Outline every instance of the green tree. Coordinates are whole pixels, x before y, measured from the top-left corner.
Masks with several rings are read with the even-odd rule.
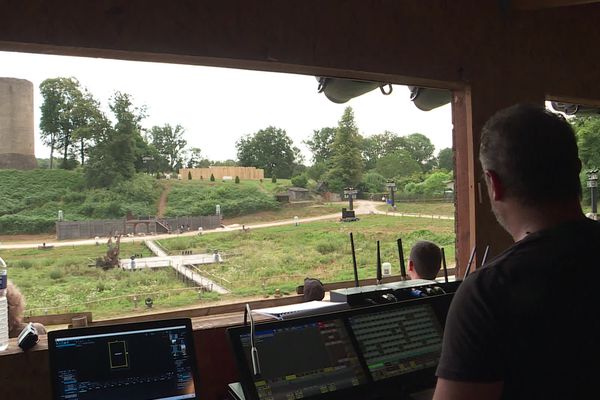
[[[573,119],[572,124],[576,133],[579,155],[584,169],[596,168],[600,167],[600,116],[587,116],[583,117],[577,117]]]
[[[392,132],[387,131],[382,134],[377,134],[363,139],[363,157],[365,161],[365,169],[370,170],[375,168],[377,162],[380,158],[393,153],[405,147],[405,138],[399,136]]]
[[[164,158],[167,162],[168,171],[175,171],[183,165],[183,151],[188,142],[183,137],[185,131],[183,127],[179,124],[174,127],[166,123],[163,127],[155,126],[152,127],[149,133],[152,139],[152,144],[157,150],[160,156]]]
[[[311,138],[303,142],[308,146],[308,147],[312,154],[312,159],[313,163],[327,162],[332,157],[332,146],[335,139],[336,132],[336,128],[326,127],[318,130],[314,130]]]
[[[359,134],[354,118],[354,114],[351,107],[347,107],[344,112],[338,124],[335,140],[332,147],[331,167],[326,178],[330,190],[341,191],[345,187],[356,187],[361,179],[363,168],[363,163],[361,153],[362,138]]]
[[[433,155],[435,148],[427,136],[419,133],[414,133],[404,138],[404,147],[415,161],[417,161],[425,171],[431,170],[435,163],[435,159]]]
[[[385,190],[386,178],[380,174],[376,172],[366,172],[363,176],[361,181],[359,185],[359,190],[366,192],[375,193],[381,192]]]
[[[452,180],[452,174],[445,172],[440,171],[430,174],[422,183],[410,183],[405,186],[405,191],[412,194],[416,194],[423,195],[431,197],[436,197],[443,196],[446,185],[448,181]]]
[[[54,150],[61,150],[63,155],[62,168],[71,168],[75,163],[69,161],[69,157],[76,158],[78,153],[81,164],[85,164],[85,158],[97,130],[105,129],[106,119],[99,109],[99,104],[86,89],[82,89],[77,79],[60,77],[45,80],[39,85],[43,100],[41,107],[40,128],[40,135],[44,144],[50,147],[50,168],[53,168]],[[75,150],[74,145],[78,141],[79,149]]]
[[[91,149],[89,160],[85,169],[86,177],[89,185],[95,187],[111,187],[125,180],[131,179],[135,173],[136,140],[141,136],[141,121],[145,116],[145,109],[134,107],[132,103],[131,96],[125,93],[116,92],[112,98],[109,107],[116,121],[114,127],[109,127],[95,136],[96,146]]]
[[[298,175],[291,178],[291,182],[294,187],[297,187],[306,188],[306,187],[308,183],[308,179],[306,175],[302,174]]]
[[[399,150],[394,153],[384,156],[377,161],[375,171],[388,179],[398,177],[402,177],[412,175],[421,171],[421,167],[417,161],[413,159],[409,153],[405,150]]]
[[[190,149],[188,155],[188,159],[186,163],[186,168],[201,168],[210,165],[210,161],[203,159],[200,148],[194,147]]]
[[[293,171],[297,153],[293,147],[293,143],[287,134],[285,130],[270,126],[251,135],[247,135],[239,140],[236,144],[238,160],[241,166],[252,166],[264,169],[266,175],[287,178],[291,177]]]
[[[453,150],[450,148],[445,148],[441,150],[440,150],[438,154],[437,160],[438,168],[443,169],[447,171],[452,171],[454,168],[453,154]]]

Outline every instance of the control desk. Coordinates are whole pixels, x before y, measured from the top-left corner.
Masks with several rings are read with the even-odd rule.
[[[435,384],[434,372],[440,357],[445,319],[453,294],[445,294],[412,300],[275,322],[256,324],[253,328],[249,326],[230,328],[228,333],[238,367],[244,396],[246,400],[343,399],[353,398],[368,399],[396,399],[409,398],[410,394],[431,387]],[[256,360],[253,365],[253,352]]]

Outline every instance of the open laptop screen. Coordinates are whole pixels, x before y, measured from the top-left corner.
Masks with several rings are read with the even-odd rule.
[[[67,330],[48,333],[52,382],[55,399],[68,400],[121,399],[133,400],[160,399],[197,399],[197,387],[195,354],[190,320],[181,319]]]

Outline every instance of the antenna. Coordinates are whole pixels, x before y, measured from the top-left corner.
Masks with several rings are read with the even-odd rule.
[[[476,247],[475,245],[472,249],[468,263],[463,278],[464,279],[469,275],[471,266],[476,252]]]
[[[442,263],[444,274],[445,283],[448,283],[448,275],[446,259],[445,255],[445,251],[443,247],[442,246],[441,251]]]
[[[382,276],[381,262],[380,251],[380,242],[378,239],[377,244],[377,264],[376,269],[377,279],[377,283],[378,285],[381,284]]]
[[[360,286],[358,278],[357,263],[356,261],[355,248],[353,237],[353,233],[351,231],[350,233],[350,238],[352,255],[353,263],[354,278],[355,282],[355,287],[359,287]]]
[[[397,240],[400,269],[402,280],[406,280],[407,278],[405,264],[404,256],[403,251],[402,242],[401,238],[398,238]]]
[[[250,321],[250,330],[251,352],[251,358],[254,376],[257,376],[261,374],[260,361],[259,362],[258,351],[256,345],[255,329],[255,325],[251,309],[249,304],[246,304],[245,308],[244,323],[245,325],[248,317],[249,317]]]
[[[487,259],[488,254],[490,246],[488,244],[485,249],[481,264],[480,266],[483,267]]]

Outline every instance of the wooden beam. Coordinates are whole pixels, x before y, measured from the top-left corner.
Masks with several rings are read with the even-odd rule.
[[[522,10],[531,10],[549,8],[572,6],[595,3],[599,3],[600,1],[596,0],[512,0],[511,4],[515,9]]]

